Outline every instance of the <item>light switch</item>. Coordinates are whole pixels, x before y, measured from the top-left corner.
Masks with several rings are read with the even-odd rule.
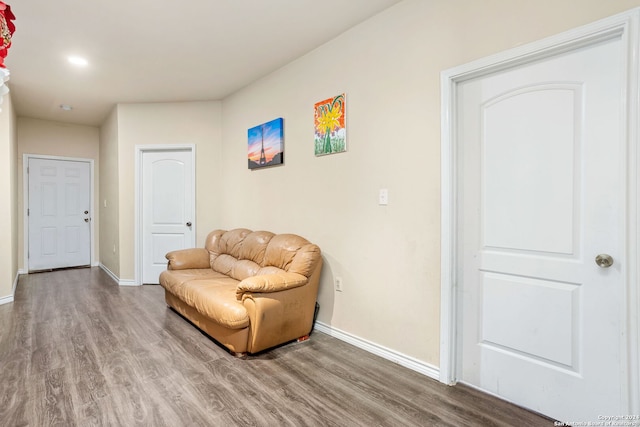
[[[388,205],[388,190],[386,189],[380,189],[379,192],[379,205]]]

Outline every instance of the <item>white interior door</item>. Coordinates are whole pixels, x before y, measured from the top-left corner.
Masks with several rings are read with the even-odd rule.
[[[597,421],[599,416],[627,414],[623,393],[624,375],[624,219],[626,190],[623,122],[624,101],[623,44],[620,37],[461,83],[458,87],[459,193],[458,290],[460,353],[459,380],[560,420]],[[601,253],[612,257],[614,264],[608,268],[599,267],[594,260]]]
[[[82,266],[88,266],[91,262],[91,166],[89,162],[60,160],[37,158],[28,158],[28,266],[29,271]]]
[[[142,259],[143,263],[142,272],[142,283],[147,284],[157,284],[160,273],[166,269],[167,261],[165,257],[166,253],[175,250],[194,247],[195,243],[193,201],[194,190],[192,156],[191,150],[168,150],[166,151],[143,151],[142,156],[142,228],[143,232]]]

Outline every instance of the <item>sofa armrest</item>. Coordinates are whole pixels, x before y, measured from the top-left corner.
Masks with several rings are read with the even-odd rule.
[[[249,277],[238,283],[236,290],[236,297],[238,301],[242,300],[244,295],[248,293],[271,293],[299,287],[308,283],[308,278],[303,275],[296,273],[283,272],[283,273],[266,274]]]
[[[165,255],[168,261],[168,270],[199,269],[210,268],[210,261],[209,252],[203,248],[191,248],[193,249],[188,249],[172,251]]]
[[[251,293],[245,293],[242,298],[242,303],[246,309],[249,317],[250,329],[247,351],[253,353],[308,335],[312,328],[317,290],[308,284],[275,292]]]

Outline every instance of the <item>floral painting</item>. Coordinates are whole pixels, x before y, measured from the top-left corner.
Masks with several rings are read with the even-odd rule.
[[[314,105],[315,115],[314,119],[315,131],[315,155],[317,156],[335,153],[346,152],[346,129],[345,125],[346,107],[346,98],[344,93],[331,98],[319,102]]]
[[[248,129],[248,169],[255,169],[270,166],[283,164],[283,119],[279,118]]]

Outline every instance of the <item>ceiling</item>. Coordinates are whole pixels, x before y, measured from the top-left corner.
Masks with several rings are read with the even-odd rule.
[[[116,103],[163,102],[219,100],[323,44],[350,28],[401,0],[186,0],[179,2],[168,2],[153,0],[115,0],[98,2],[71,0],[3,0],[10,3],[15,16],[16,31],[5,63],[11,74],[9,84],[17,115],[94,126],[99,126]],[[87,58],[88,65],[82,68],[68,63],[69,54]],[[60,105],[71,105],[72,111],[61,110]]]

